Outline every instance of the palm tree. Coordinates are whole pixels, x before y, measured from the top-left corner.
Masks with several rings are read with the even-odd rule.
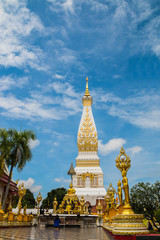
[[[4,163],[5,158],[5,162],[10,169],[8,182],[6,186],[2,207],[4,211],[6,203],[6,202],[8,194],[10,183],[12,176],[13,168],[16,167],[18,171],[22,170],[26,164],[26,162],[30,161],[32,157],[31,149],[29,145],[30,141],[31,140],[35,140],[36,137],[33,131],[28,130],[20,131],[19,132],[14,129],[9,129],[8,131],[4,129],[1,129],[0,134],[0,159],[2,158]],[[2,165],[4,164],[3,162]]]
[[[6,158],[7,160],[10,150],[10,145],[8,139],[9,141],[8,136],[8,131],[7,133],[6,129],[0,129],[0,154],[1,152],[0,159],[0,173],[2,173],[4,168],[5,160]]]

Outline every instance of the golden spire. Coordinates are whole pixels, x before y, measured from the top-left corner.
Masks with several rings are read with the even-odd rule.
[[[88,77],[86,77],[86,86],[85,97],[90,97],[89,89],[88,88]]]

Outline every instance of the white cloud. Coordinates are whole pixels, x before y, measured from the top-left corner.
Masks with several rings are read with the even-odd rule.
[[[65,79],[65,76],[58,74],[54,74],[52,77],[56,79],[63,80],[61,79]]]
[[[67,0],[62,4],[66,12],[67,11],[68,11],[72,13],[73,14],[74,13],[73,0]]]
[[[21,1],[15,0],[9,1],[0,1],[0,17],[1,15],[0,22],[0,65],[7,67],[11,66],[18,67],[23,67],[28,64],[30,67],[40,69],[39,62],[39,56],[42,56],[42,53],[40,49],[30,44],[29,43],[28,38],[33,31],[37,31],[41,32],[44,28],[40,20],[37,15],[31,12],[26,6],[26,1]]]
[[[160,104],[159,106],[160,98],[160,94],[158,91],[152,90],[146,92],[145,90],[137,92],[135,92],[126,97],[125,96],[122,98],[115,96],[111,93],[107,93],[107,94],[101,89],[94,93],[96,101],[98,102],[105,103],[100,106],[105,109],[106,109],[109,115],[123,119],[128,122],[141,128],[145,128],[156,129],[160,130]],[[101,94],[97,94],[97,92],[99,93]]]
[[[53,145],[55,146],[59,146],[59,142],[54,142]]]
[[[20,184],[24,183],[24,186],[26,189],[30,189],[31,191],[31,192],[35,193],[39,191],[42,187],[41,185],[34,185],[35,181],[33,178],[29,178],[26,180],[20,180],[18,183],[19,186]]]
[[[109,140],[106,144],[103,144],[101,139],[100,141],[99,139],[98,143],[98,147],[100,154],[105,155],[103,156],[107,155],[116,150],[120,150],[120,149],[123,145],[124,144],[126,143],[126,140],[122,138],[116,138],[114,139]]]
[[[54,180],[55,182],[66,183],[70,183],[72,181],[69,179],[64,179],[63,177],[61,178],[55,178]]]
[[[128,152],[132,154],[133,155],[138,153],[142,151],[144,149],[140,146],[133,146],[135,147],[128,148],[127,147],[126,152]]]
[[[37,138],[36,140],[30,140],[30,143],[29,144],[31,149],[35,148],[36,147],[40,144],[40,142]]]
[[[56,82],[45,86],[45,90],[31,92],[31,97],[19,99],[14,96],[10,94],[6,95],[2,93],[0,96],[0,107],[2,110],[0,114],[4,116],[10,117],[16,119],[21,119],[40,120],[38,121],[45,120],[60,120],[76,114],[77,112],[81,111],[81,96],[74,90],[73,86],[68,83],[60,83]],[[20,81],[16,82],[9,79],[5,79],[2,83],[3,89],[11,88],[14,84],[17,88],[17,86]],[[47,95],[46,97],[46,92],[49,93],[54,90],[56,94],[55,97]]]
[[[27,77],[23,77],[21,78],[9,75],[10,76],[2,76],[0,79],[0,92],[8,90],[14,87],[16,87],[20,88],[24,86],[28,81],[28,78]]]
[[[114,75],[113,76],[114,79],[118,79],[121,78],[121,75],[116,74]]]
[[[51,87],[58,93],[66,95],[70,97],[74,97],[78,99],[80,99],[81,95],[82,94],[77,93],[74,88],[71,84],[66,82],[66,83],[57,82],[54,82],[48,86]]]

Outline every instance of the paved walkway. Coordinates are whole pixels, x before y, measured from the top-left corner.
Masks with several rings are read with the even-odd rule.
[[[34,227],[30,228],[18,228],[0,229],[0,240],[27,240],[56,240],[54,239],[61,240],[112,240],[107,235],[105,231],[101,228],[71,228],[56,230],[52,228],[45,228]]]

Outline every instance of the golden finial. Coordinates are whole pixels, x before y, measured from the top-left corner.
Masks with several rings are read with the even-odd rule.
[[[86,77],[86,86],[85,97],[90,97],[89,89],[88,88],[88,77]]]

